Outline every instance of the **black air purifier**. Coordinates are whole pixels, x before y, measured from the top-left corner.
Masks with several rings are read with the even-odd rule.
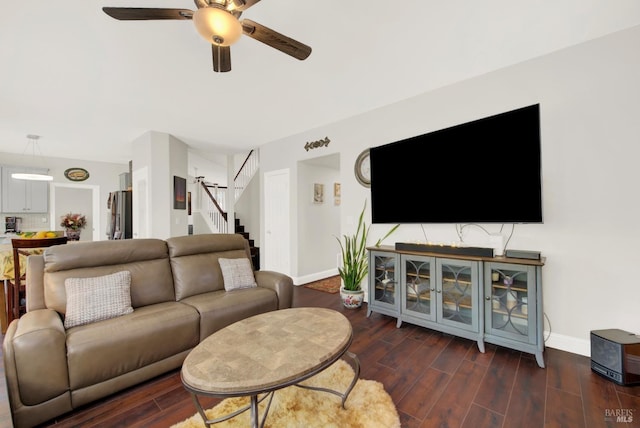
[[[640,384],[640,336],[618,329],[607,329],[603,330],[595,330],[591,331],[591,367],[593,371],[621,385],[629,385]]]

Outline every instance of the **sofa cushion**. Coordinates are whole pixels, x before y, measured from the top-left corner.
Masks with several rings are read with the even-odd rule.
[[[180,301],[187,297],[218,290],[224,290],[224,282],[218,258],[246,258],[251,257],[248,242],[241,234],[200,234],[168,238],[166,242],[168,246],[175,287],[176,300]]]
[[[128,314],[132,312],[130,291],[131,275],[129,271],[122,271],[108,275],[85,278],[66,278],[65,283],[65,289],[67,297],[66,314],[64,322],[65,329],[112,318]]]
[[[75,390],[100,383],[160,361],[195,347],[199,341],[199,314],[193,307],[177,302],[168,302],[137,308],[128,315],[68,329],[66,341],[69,372],[69,382],[71,390]]]
[[[175,301],[174,285],[167,245],[164,241],[157,239],[132,239],[107,241],[79,242],[73,245],[60,245],[47,248],[44,253],[44,265],[43,292],[45,306],[62,314],[66,314],[66,304],[65,279],[70,278],[81,278],[102,276],[125,270],[131,272],[131,303],[133,308],[169,301]]]
[[[278,298],[275,291],[261,287],[227,291],[221,290],[189,297],[180,302],[194,306],[200,314],[200,341],[220,329],[237,321],[256,315],[278,309]]]
[[[220,265],[223,277],[225,291],[229,291],[237,289],[257,287],[251,263],[248,258],[237,258],[233,259],[221,258],[218,261]]]

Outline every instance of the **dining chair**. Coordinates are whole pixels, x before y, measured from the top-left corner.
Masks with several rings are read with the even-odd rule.
[[[10,324],[13,320],[18,318],[26,312],[26,294],[25,290],[26,278],[26,274],[25,269],[21,269],[21,255],[23,256],[23,260],[26,261],[26,257],[34,253],[34,250],[67,243],[67,236],[62,237],[35,239],[26,239],[16,238],[12,240],[14,271],[14,279],[8,283],[7,316],[7,324]]]

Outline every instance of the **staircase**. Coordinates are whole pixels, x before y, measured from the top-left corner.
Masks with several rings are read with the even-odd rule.
[[[245,227],[241,224],[239,219],[235,217],[234,221],[235,227],[235,233],[240,234],[246,239],[247,239],[249,243],[252,262],[253,264],[254,270],[260,270],[260,256],[259,247],[256,247],[254,240],[250,238],[250,234],[245,231]]]
[[[204,177],[196,177],[200,184],[201,193],[199,210],[209,226],[210,230],[215,233],[228,233],[228,222],[225,197],[226,191],[226,187],[211,186],[204,181]],[[247,157],[235,177],[234,182],[234,189],[236,202],[258,168],[258,160],[257,153],[252,150]],[[238,218],[234,218],[234,227],[235,233],[241,234],[249,243],[252,261],[255,270],[260,270],[260,255],[259,248],[255,246],[254,240],[250,238],[249,234]]]

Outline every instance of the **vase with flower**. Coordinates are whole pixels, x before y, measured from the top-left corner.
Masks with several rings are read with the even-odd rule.
[[[79,241],[80,239],[81,230],[86,227],[86,223],[87,223],[85,215],[80,214],[76,213],[68,213],[61,217],[61,221],[60,226],[65,229],[65,234],[69,241]]]

